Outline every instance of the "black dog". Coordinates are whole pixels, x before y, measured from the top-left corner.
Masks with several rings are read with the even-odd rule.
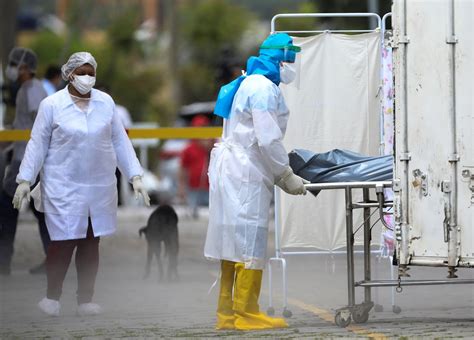
[[[163,242],[165,246],[165,254],[168,258],[167,279],[171,281],[178,280],[177,261],[179,247],[178,234],[178,217],[174,209],[168,205],[162,205],[155,209],[155,210],[148,219],[147,226],[140,229],[139,234],[145,233],[148,246],[147,253],[147,258],[144,278],[148,277],[150,273],[150,268],[153,255],[155,255],[158,263],[159,279],[163,279],[163,269],[160,257],[161,253],[161,243]]]

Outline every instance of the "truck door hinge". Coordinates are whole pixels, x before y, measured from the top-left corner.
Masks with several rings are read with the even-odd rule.
[[[453,35],[446,38],[446,43],[449,44],[457,44],[458,42],[458,38],[455,36]]]
[[[399,160],[402,161],[410,161],[411,159],[411,154],[409,153],[404,153],[400,154]]]

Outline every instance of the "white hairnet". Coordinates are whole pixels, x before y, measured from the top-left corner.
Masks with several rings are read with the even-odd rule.
[[[29,70],[34,73],[36,70],[38,61],[36,55],[31,49],[19,47],[16,47],[11,50],[9,54],[8,61],[9,63],[13,63],[19,66],[23,65],[23,64],[28,66]]]
[[[61,68],[62,74],[62,78],[67,81],[72,72],[77,68],[85,64],[90,64],[96,71],[97,63],[93,56],[88,52],[78,52],[71,55],[69,59]]]

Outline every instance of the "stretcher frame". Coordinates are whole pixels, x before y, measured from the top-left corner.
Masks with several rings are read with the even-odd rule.
[[[355,209],[363,209],[363,224],[364,240],[363,244],[364,266],[364,282],[371,282],[371,254],[381,252],[371,250],[371,232],[376,223],[372,224],[371,217],[371,209],[377,208],[383,224],[383,209],[392,207],[393,203],[384,201],[383,190],[392,187],[392,181],[368,181],[366,182],[349,182],[317,183],[304,185],[308,191],[337,190],[344,190],[345,194],[346,222],[346,250],[332,251],[285,251],[281,249],[280,240],[280,218],[279,214],[280,204],[280,190],[275,189],[275,244],[276,256],[269,259],[268,273],[269,277],[269,305],[267,313],[272,316],[275,312],[273,307],[272,266],[273,262],[281,263],[282,269],[283,309],[283,316],[291,318],[292,312],[288,309],[287,300],[287,273],[285,256],[300,255],[346,254],[347,264],[348,305],[336,311],[336,324],[341,319],[350,321],[352,317],[357,322],[367,322],[368,314],[374,305],[372,301],[371,288],[367,286],[364,290],[364,302],[360,304],[355,304],[355,289],[357,285],[355,278],[354,254],[362,252],[354,250],[354,228],[353,213]],[[362,201],[353,202],[353,191],[357,189],[361,189],[363,194]],[[378,198],[377,202],[370,199],[370,190],[374,190]],[[392,306],[394,302],[392,295]]]
[[[381,36],[381,43],[383,44],[385,21],[381,19],[379,15],[375,13],[290,13],[286,14],[278,14],[273,17],[271,21],[271,33],[283,32],[291,34],[305,34],[326,33],[330,32],[337,33],[367,33],[380,31]],[[280,204],[280,193],[277,187],[275,187],[275,257],[269,258],[269,268],[268,272],[269,278],[269,306],[267,310],[268,314],[272,315],[276,312],[273,306],[272,263],[277,262],[281,263],[282,270],[283,308],[282,316],[291,317],[292,313],[288,308],[287,299],[287,272],[285,256],[303,255],[346,254],[346,250],[326,251],[282,251],[280,243],[280,222],[279,218]],[[376,19],[377,25],[374,29],[369,29],[355,30],[351,29],[333,30],[300,30],[280,31],[276,29],[276,21],[280,18],[334,18],[336,17]],[[320,186],[321,190],[336,189],[347,188],[347,183],[327,183]],[[380,152],[383,152],[384,147],[383,140],[383,112],[381,107],[380,114],[380,145]],[[392,307],[395,312],[401,309],[395,305],[394,298],[394,293],[392,290]],[[383,68],[381,63],[380,68],[379,77],[382,82],[383,76]],[[347,269],[353,271],[353,264]],[[378,310],[384,309],[381,306],[376,306]],[[380,251],[371,251],[374,253],[380,253]],[[350,185],[348,188],[357,188]],[[370,202],[358,202],[367,204]],[[364,186],[360,181],[358,184]],[[349,291],[354,289],[349,287]],[[370,207],[368,212],[370,215]]]
[[[346,251],[334,251],[330,254],[347,254],[347,269],[348,305],[336,310],[335,317],[335,323],[341,327],[346,327],[351,323],[351,319],[357,323],[367,323],[370,310],[374,307],[371,291],[371,287],[392,287],[392,306],[395,313],[399,312],[394,303],[393,287],[396,287],[397,292],[401,292],[403,286],[441,285],[448,284],[473,284],[474,280],[470,279],[442,280],[402,280],[399,275],[397,280],[393,280],[393,269],[391,268],[391,280],[371,280],[371,271],[370,260],[372,251],[370,246],[371,238],[371,208],[377,208],[379,212],[379,217],[384,226],[391,229],[385,222],[383,216],[383,208],[393,207],[393,202],[386,202],[383,193],[384,189],[392,188],[393,181],[371,182],[362,182],[317,183],[304,185],[308,191],[331,190],[345,190],[346,222]],[[275,311],[273,307],[272,276],[272,262],[278,262],[282,265],[283,301],[283,316],[290,318],[292,314],[287,305],[287,283],[286,260],[283,256],[295,255],[328,254],[328,251],[315,251],[301,252],[283,251],[280,244],[280,190],[275,186],[275,257],[269,258],[269,303],[268,314],[273,315]],[[281,32],[274,29],[277,18],[326,17],[358,17],[377,18],[378,26],[375,30],[326,30],[304,31],[280,31],[288,33],[321,33],[325,32],[356,33],[373,32],[380,29],[381,35],[381,43],[383,48],[387,17],[391,17],[391,13],[385,14],[382,20],[376,13],[317,13],[303,14],[279,14],[273,17],[271,23],[271,33]],[[364,241],[363,245],[364,265],[364,281],[355,282],[354,269],[354,236],[353,213],[354,209],[363,209]],[[359,304],[355,304],[355,287],[364,287],[364,301]],[[354,203],[352,193],[356,189],[363,189],[363,201]],[[376,202],[370,200],[370,189],[374,189],[377,196]],[[380,130],[380,146],[383,151],[383,129]],[[383,127],[383,113],[381,108],[381,118],[380,126]],[[383,78],[383,69],[381,63],[380,78]]]

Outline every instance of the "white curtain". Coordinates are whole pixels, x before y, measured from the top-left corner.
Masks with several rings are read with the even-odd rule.
[[[382,96],[379,92],[381,82],[380,68],[381,58],[379,33],[352,35],[326,33],[315,36],[294,39],[295,44],[303,47],[300,56],[300,76],[296,84],[280,85],[290,111],[290,117],[284,143],[287,151],[297,148],[307,149],[316,152],[325,152],[335,148],[351,150],[366,155],[379,155],[380,145],[380,118]],[[281,248],[314,248],[322,250],[333,250],[346,246],[344,190],[322,191],[316,198],[309,193],[305,196],[291,196],[282,192],[280,213],[281,227]],[[362,223],[362,212],[357,210],[354,214],[354,223],[356,227]],[[380,241],[380,227],[376,227],[373,243]],[[362,244],[362,228],[357,235],[356,244]],[[355,199],[362,197],[361,189],[354,192]],[[376,213],[373,218],[379,218]]]

